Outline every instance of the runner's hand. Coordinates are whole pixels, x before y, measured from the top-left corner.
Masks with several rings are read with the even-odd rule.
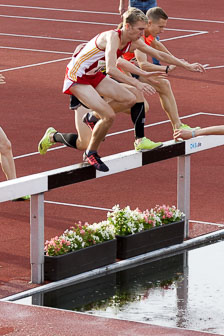
[[[0,76],[0,84],[5,84],[6,82],[5,83],[5,78],[1,73]]]
[[[174,140],[177,140],[179,138],[186,140],[192,138],[192,131],[188,130],[178,129],[176,129],[173,134]]]
[[[144,76],[152,85],[156,85],[160,83],[159,82],[158,83],[157,78],[162,79],[166,78],[167,76],[167,74],[163,72],[159,71],[155,71],[157,72],[146,72],[146,74]]]
[[[126,10],[125,7],[121,6],[119,6],[119,12],[121,16],[121,18]]]
[[[169,65],[169,68],[168,73],[169,73],[176,69],[176,65]]]
[[[150,85],[146,83],[143,83],[139,81],[138,82],[136,85],[136,88],[141,91],[143,91],[141,92],[145,94],[149,94],[151,95],[156,93],[156,90]]]
[[[205,72],[205,68],[201,64],[197,63],[190,64],[186,62],[186,69],[190,71],[197,72]]]

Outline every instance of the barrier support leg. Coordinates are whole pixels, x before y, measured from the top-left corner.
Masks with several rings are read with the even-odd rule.
[[[185,227],[184,238],[188,238],[189,234],[189,229],[190,207],[190,155],[185,155],[187,156],[182,156],[178,157],[177,178],[177,206],[181,211],[185,213],[186,217],[185,218]]]
[[[36,284],[40,284],[44,282],[44,193],[39,194],[31,196],[30,207],[30,251],[31,273],[31,282]]]

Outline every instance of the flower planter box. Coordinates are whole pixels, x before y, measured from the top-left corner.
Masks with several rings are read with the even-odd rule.
[[[116,236],[117,240],[117,259],[126,259],[141,254],[159,249],[166,247],[183,242],[184,238],[184,220],[176,222],[167,224],[147,230],[133,234],[125,236]]]
[[[95,245],[62,255],[56,256],[45,256],[44,274],[45,280],[55,281],[78,274],[98,268],[116,262],[116,239],[115,239],[101,243]]]

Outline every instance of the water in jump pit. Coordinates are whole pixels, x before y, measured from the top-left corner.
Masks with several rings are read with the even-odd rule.
[[[77,311],[104,317],[123,319],[171,327],[177,327],[220,334],[224,334],[224,240],[216,243],[187,251],[161,260],[150,262],[99,278],[43,294],[43,305],[52,307]]]

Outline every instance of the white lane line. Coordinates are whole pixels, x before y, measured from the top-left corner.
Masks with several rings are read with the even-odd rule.
[[[206,70],[215,69],[224,68],[224,65],[220,65],[220,66],[206,67]]]
[[[21,66],[13,68],[6,69],[2,70],[0,70],[0,73],[5,72],[16,70],[25,69],[23,68],[28,68],[32,67],[39,66],[47,64],[54,63],[67,60],[70,60],[71,57],[66,58],[60,59],[49,61],[47,61],[39,63],[28,65]]]
[[[118,24],[116,23],[107,23],[103,22],[85,21],[76,20],[60,19],[55,19],[47,18],[35,17],[23,16],[5,15],[1,14],[0,17],[17,19],[34,20],[46,21],[61,22],[72,23],[87,24],[100,25],[115,26]],[[182,31],[188,31],[193,32],[193,30],[179,30]],[[176,29],[169,28],[165,28],[168,30],[174,30]],[[203,32],[201,31],[195,31],[198,32]]]
[[[193,223],[197,223],[201,224],[199,223],[207,225],[212,225],[220,227],[224,227],[224,224],[219,223],[207,222],[196,220],[188,220]]]
[[[220,117],[224,117],[224,114],[218,114],[206,112],[199,112],[203,115],[214,116]]]
[[[54,201],[50,201],[44,200],[44,203],[60,205],[72,207],[84,208],[96,210],[105,211],[111,211],[113,210],[109,208],[105,208],[88,205],[77,204],[61,202]],[[208,222],[197,220],[191,220],[190,218],[189,222],[201,224],[208,225],[216,226],[220,227],[224,227],[224,224],[220,223]]]
[[[48,50],[44,50],[32,49],[26,48],[12,47],[4,46],[0,46],[1,49],[19,50],[25,51],[40,52],[49,53],[62,54],[66,54],[71,55],[74,53],[68,52],[56,51]]]
[[[40,155],[41,154],[37,151],[38,152],[34,152],[26,154],[20,155],[13,158],[15,159],[19,159],[27,157],[36,155]],[[59,150],[57,149],[69,148],[65,145],[58,145],[60,146],[48,149],[48,153],[50,151]]]
[[[198,22],[211,23],[219,23],[223,24],[224,22],[224,21],[212,20],[195,19],[189,18],[183,18],[169,17],[169,20],[173,20],[186,21]]]
[[[204,31],[203,29],[203,31],[199,30],[201,31],[195,30],[184,29],[174,28],[166,28],[163,30],[174,31],[186,32],[199,33],[208,33],[208,31]]]
[[[40,10],[51,11],[68,12],[87,13],[97,14],[108,15],[115,15],[119,16],[121,15],[117,12],[112,12],[92,11],[86,10],[70,9],[54,8],[42,7],[28,6],[14,5],[10,5],[0,4],[0,7],[16,8],[31,9]],[[216,23],[220,23],[223,24],[224,22],[224,21],[216,20],[194,19],[196,18],[185,18],[169,17],[169,20],[192,21],[195,22]]]
[[[102,15],[106,14],[113,15],[120,15],[119,13],[109,12],[90,11],[86,10],[67,9],[54,8],[40,7],[25,6],[15,5],[8,5],[0,4],[1,7],[7,7],[28,9],[44,10],[49,11],[53,11],[68,12],[85,13],[98,14],[102,14]]]
[[[88,24],[99,25],[116,26],[117,24],[110,23],[98,22],[94,22],[73,20],[55,19],[46,18],[36,17],[17,16],[10,15],[0,15],[0,17],[8,18],[19,19],[34,20],[45,21],[62,22],[71,23]]]
[[[50,201],[46,201],[45,199],[44,203],[54,204],[66,206],[75,207],[85,208],[97,210],[110,211],[112,211],[112,209],[99,207],[92,206],[86,205],[75,204],[60,202]]]
[[[185,35],[183,35],[175,37],[164,39],[159,40],[162,41],[160,42],[175,40],[184,38],[200,35],[209,33],[207,32],[200,32],[198,33],[191,34]]]
[[[88,40],[68,39],[70,38],[60,38],[52,37],[33,35],[14,34],[6,33],[0,33],[1,36],[8,36],[15,37],[32,38],[41,39],[54,40],[63,41],[80,42],[88,42]]]

